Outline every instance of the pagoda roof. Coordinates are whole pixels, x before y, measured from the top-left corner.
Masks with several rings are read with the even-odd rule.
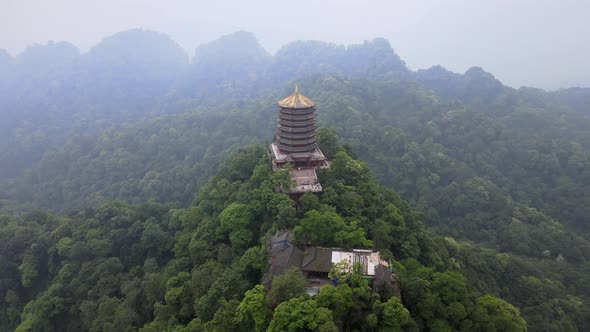
[[[305,109],[313,107],[317,104],[305,96],[300,93],[298,87],[296,85],[294,93],[287,97],[278,101],[278,105],[283,108],[296,109]]]

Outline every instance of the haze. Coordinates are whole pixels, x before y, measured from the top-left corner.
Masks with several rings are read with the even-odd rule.
[[[490,1],[486,3],[463,0],[449,1],[424,1],[417,3],[406,1],[276,1],[195,1],[183,0],[166,2],[139,0],[113,0],[91,1],[67,0],[42,1],[24,0],[3,0],[0,6],[0,46],[15,55],[32,43],[44,43],[50,40],[72,42],[84,52],[105,37],[120,31],[139,27],[168,34],[191,54],[196,46],[237,30],[252,31],[268,51],[274,52],[283,45],[294,40],[320,40],[343,44],[357,43],[377,37],[385,37],[410,68],[415,70],[439,64],[453,71],[462,73],[471,66],[480,66],[492,73],[505,84],[515,87],[524,85],[552,89],[574,86],[590,86],[590,46],[588,42],[590,2],[580,1]]]

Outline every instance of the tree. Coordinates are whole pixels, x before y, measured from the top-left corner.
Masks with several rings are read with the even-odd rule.
[[[329,209],[320,211],[314,210],[307,211],[304,217],[294,229],[294,234],[297,240],[306,244],[322,246],[334,246],[347,248],[370,247],[373,243],[365,238],[365,231],[356,222],[352,221],[347,225],[339,214]]]
[[[380,314],[379,325],[380,330],[389,331],[405,331],[414,323],[408,310],[402,305],[397,297],[391,297],[386,303],[377,302],[373,307],[373,311]]]
[[[339,138],[334,129],[323,127],[318,129],[316,134],[319,147],[327,158],[332,158],[339,150],[340,152],[340,147],[338,143]]]
[[[328,211],[321,212],[316,210],[311,210],[306,213],[304,218],[300,221],[299,225],[294,228],[294,234],[297,239],[302,242],[322,246],[326,246],[335,245],[334,237],[336,233],[345,231],[346,226],[343,220],[336,212]]]
[[[328,276],[331,280],[336,280],[338,284],[344,284],[350,282],[350,278],[353,272],[352,266],[345,258],[339,262],[333,264],[329,273]]]
[[[364,162],[354,159],[344,152],[338,152],[334,157],[332,166],[330,170],[335,177],[343,180],[345,184],[355,186],[368,181],[371,179],[368,167]]]
[[[381,219],[377,219],[371,228],[371,232],[372,238],[376,248],[382,250],[391,248],[393,243],[394,243],[393,229],[392,225]]]
[[[296,215],[297,214],[293,202],[288,195],[281,193],[272,193],[270,201],[268,204],[272,214],[275,218],[276,226],[281,229],[286,228],[290,228],[294,226],[297,222]]]
[[[314,300],[322,307],[327,308],[331,310],[336,320],[342,321],[346,321],[346,316],[353,307],[352,290],[348,284],[340,284],[336,287],[329,284],[322,287],[319,293],[315,296]]]
[[[220,227],[223,232],[229,233],[229,240],[235,253],[241,253],[246,250],[253,237],[252,231],[248,229],[249,224],[252,222],[253,214],[251,210],[247,205],[238,203],[232,203],[220,213]]]
[[[31,253],[26,253],[23,259],[22,263],[19,267],[21,274],[21,282],[24,287],[29,287],[33,286],[34,280],[38,277],[37,264],[37,258]]]
[[[147,251],[149,256],[160,258],[163,253],[171,249],[172,244],[170,235],[163,230],[155,218],[149,218],[145,224],[143,233],[141,237],[141,242],[144,247]]]
[[[240,325],[258,332],[265,331],[269,320],[269,316],[268,304],[266,300],[266,293],[263,285],[258,285],[246,292],[245,296],[237,307],[235,320]]]
[[[193,307],[193,300],[190,288],[190,274],[186,272],[180,272],[179,274],[171,278],[167,281],[165,298],[166,304],[174,308],[175,316],[179,318],[182,321],[188,322],[193,315],[194,312]]]
[[[473,322],[473,330],[482,331],[488,331],[492,330],[499,331],[526,331],[526,321],[520,317],[520,313],[518,309],[505,301],[490,295],[485,295],[477,299],[475,309],[470,315],[470,317]]]
[[[292,267],[285,272],[284,274],[275,276],[272,281],[272,286],[269,294],[269,298],[272,305],[275,306],[290,299],[304,295],[306,289],[307,281],[301,272],[298,267]]]
[[[299,199],[300,205],[301,203],[301,207],[300,209],[303,214],[311,210],[320,210],[320,203],[319,199],[317,195],[311,192],[307,192],[302,195]]]
[[[333,321],[332,313],[329,309],[321,307],[314,300],[298,297],[282,303],[277,307],[272,320],[267,331],[272,332],[279,332],[317,331],[326,332],[337,331],[336,327]]]
[[[240,302],[234,299],[228,301],[223,298],[219,302],[219,307],[210,321],[205,324],[205,330],[210,331],[220,331],[218,332],[227,331],[247,331],[242,327],[234,320],[234,316],[237,308]]]
[[[285,189],[293,187],[294,183],[291,177],[290,173],[294,168],[293,164],[287,163],[285,166],[275,172],[271,176],[271,181],[273,185],[277,188],[282,188],[283,192]]]

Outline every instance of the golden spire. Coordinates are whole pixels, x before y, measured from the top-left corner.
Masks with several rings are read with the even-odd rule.
[[[278,102],[279,106],[283,108],[296,109],[304,109],[313,107],[317,104],[310,99],[299,92],[298,84],[296,84],[294,93]]]

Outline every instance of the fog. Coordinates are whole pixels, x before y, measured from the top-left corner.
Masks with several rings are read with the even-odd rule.
[[[413,2],[407,1],[311,1],[307,0],[293,1],[197,1],[183,0],[162,2],[149,0],[113,0],[91,1],[69,0],[40,1],[28,0],[3,0],[0,5],[0,47],[15,55],[32,43],[44,43],[50,40],[72,42],[84,52],[108,35],[132,28],[144,28],[168,34],[191,54],[198,45],[239,30],[252,31],[268,51],[274,52],[283,45],[294,40],[319,40],[342,44],[358,43],[377,37],[385,37],[412,70],[420,69],[439,64],[453,71],[462,72],[472,66],[480,66],[491,72],[505,84],[515,87],[524,85],[552,89],[573,86],[590,86],[590,45],[587,41],[590,28],[590,1],[515,1],[503,0],[484,3],[466,0]]]

